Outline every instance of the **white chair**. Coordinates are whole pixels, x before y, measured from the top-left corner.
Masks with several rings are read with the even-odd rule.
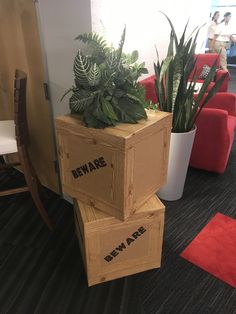
[[[17,151],[17,145],[15,135],[15,125],[14,120],[7,120],[5,121],[0,121],[0,155],[4,155],[14,153],[18,152]]]

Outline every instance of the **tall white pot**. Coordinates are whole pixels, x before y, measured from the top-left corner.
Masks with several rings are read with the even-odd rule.
[[[171,133],[170,144],[169,159],[168,163],[167,180],[167,184],[160,189],[157,194],[161,199],[166,200],[172,201],[180,199],[182,196],[187,172],[194,139],[196,131],[196,126],[194,129],[188,132],[182,133]]]

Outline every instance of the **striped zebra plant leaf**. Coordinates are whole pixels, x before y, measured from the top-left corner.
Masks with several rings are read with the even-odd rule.
[[[69,101],[69,105],[72,112],[75,113],[82,114],[86,108],[87,107],[92,104],[95,97],[95,96],[99,94],[98,91],[91,93],[85,90],[76,90],[78,91],[74,92]]]
[[[83,86],[87,86],[88,84],[89,72],[91,68],[91,64],[89,60],[86,56],[82,55],[81,51],[79,50],[76,57],[74,61],[74,66],[73,68],[76,80]]]
[[[90,68],[89,73],[88,71],[88,76],[87,78],[89,86],[95,86],[99,85],[101,77],[101,70],[100,70],[98,65],[95,62]]]

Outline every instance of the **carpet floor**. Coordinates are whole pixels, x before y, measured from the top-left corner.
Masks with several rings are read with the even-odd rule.
[[[223,175],[219,175],[189,168],[183,199],[173,202],[166,202],[166,212],[162,268],[141,273],[88,288],[86,284],[86,280],[79,248],[74,230],[72,206],[51,191],[45,204],[57,225],[55,231],[50,233],[42,222],[28,193],[2,197],[0,203],[0,313],[22,313],[55,314],[60,313],[77,314],[142,314],[173,313],[204,314],[208,313],[231,314],[236,313],[236,290],[180,257],[180,254],[207,223],[217,212],[236,218],[236,143],[235,141],[230,157],[227,169]],[[11,184],[12,180],[8,177],[1,177],[0,188]],[[15,181],[18,185],[22,179],[21,173],[14,173]]]

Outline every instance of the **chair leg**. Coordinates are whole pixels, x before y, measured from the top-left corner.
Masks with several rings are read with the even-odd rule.
[[[43,220],[48,227],[51,231],[54,229],[54,224],[50,218],[42,202],[40,195],[40,190],[41,184],[34,169],[34,168],[31,163],[27,150],[24,146],[18,146],[18,151],[19,159],[20,159],[23,170],[26,183],[29,189],[29,191],[38,210]]]
[[[29,190],[33,200],[43,220],[48,227],[51,231],[53,230],[55,226],[51,219],[50,218],[42,202],[40,197],[38,188],[37,183],[34,179],[31,186],[29,186]]]

